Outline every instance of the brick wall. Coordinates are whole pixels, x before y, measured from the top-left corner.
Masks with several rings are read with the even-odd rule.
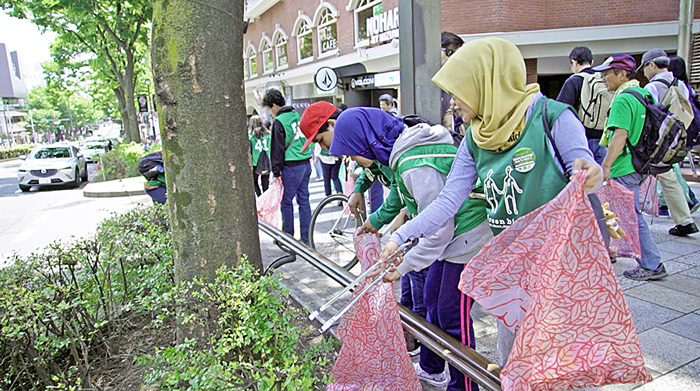
[[[526,83],[528,84],[532,83],[536,83],[538,82],[537,73],[537,59],[527,59],[525,60],[526,70]]]
[[[591,0],[584,2],[577,0],[492,0],[488,1],[462,0],[441,0],[442,29],[460,34],[519,31],[596,26],[622,24],[678,21],[679,0],[674,0],[639,2],[611,2],[607,0]],[[700,6],[695,6],[695,18],[700,18]]]
[[[244,38],[244,51],[248,46],[249,40],[258,51],[263,31],[272,40],[276,23],[288,34],[287,52],[289,67],[294,68],[298,63],[296,38],[292,36],[294,25],[300,10],[313,21],[316,10],[319,5],[319,1],[301,0],[286,0],[278,3],[249,25],[248,30]],[[345,10],[349,0],[326,0],[326,2],[332,4],[339,13],[337,23],[338,47],[341,55],[350,53],[355,50],[355,41],[354,12]],[[318,61],[318,43],[317,30],[315,27],[312,34],[313,38],[314,59]],[[384,0],[382,4],[385,11],[398,6],[398,0]],[[258,64],[259,76],[263,73],[262,60],[262,55],[258,52]]]

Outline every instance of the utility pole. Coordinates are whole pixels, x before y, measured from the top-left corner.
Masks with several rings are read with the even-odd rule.
[[[29,109],[28,112],[30,118],[30,122],[32,133],[32,140],[35,145],[37,142],[35,130],[35,127],[33,121],[32,113],[33,109]]]
[[[399,26],[400,36],[399,40],[400,56],[401,100],[402,114],[416,114],[434,123],[442,123],[440,116],[440,89],[430,81],[440,68],[440,54],[441,50],[440,33],[440,2],[433,0],[399,0]]]
[[[679,5],[679,22],[678,45],[678,56],[684,59],[688,68],[691,62],[690,56],[692,36],[694,7],[694,0],[680,0]]]

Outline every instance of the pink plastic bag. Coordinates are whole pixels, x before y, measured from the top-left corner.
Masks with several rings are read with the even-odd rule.
[[[651,380],[644,363],[629,309],[609,260],[590,204],[582,189],[582,176],[578,175],[555,199],[521,218],[495,238],[474,257],[463,271],[459,287],[463,293],[472,297],[487,310],[516,332],[516,338],[507,363],[500,374],[503,391],[568,390],[614,383],[639,383]]]
[[[341,320],[336,333],[343,344],[332,372],[333,382],[327,386],[327,391],[386,391],[390,390],[421,391],[422,387],[417,377],[406,347],[395,295],[393,283],[379,283],[351,308]],[[377,234],[366,234],[353,237],[357,256],[364,271],[377,259],[381,248],[380,240]],[[355,292],[358,292],[372,280],[371,276],[359,284]]]
[[[608,183],[601,186],[597,192],[601,205],[607,202],[610,206],[609,209],[614,212],[620,220],[619,224],[625,232],[625,236],[618,239],[611,238],[610,243],[610,255],[614,257],[620,256],[633,258],[637,259],[641,258],[641,249],[639,241],[637,213],[635,212],[634,199],[634,192],[630,190],[612,178]]]
[[[640,205],[643,212],[651,216],[658,217],[659,205],[659,198],[657,190],[657,180],[654,176],[649,176],[642,184],[640,187]]]
[[[343,192],[346,196],[350,196],[354,190],[356,180],[351,169],[355,167],[354,161],[348,161],[346,164],[345,180],[343,184]]]
[[[275,227],[278,227],[280,218],[280,206],[284,190],[281,179],[274,179],[267,190],[257,199],[256,204],[258,218],[263,221]]]

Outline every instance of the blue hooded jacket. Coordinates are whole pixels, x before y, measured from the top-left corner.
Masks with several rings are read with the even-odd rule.
[[[394,143],[405,127],[403,120],[392,116],[381,109],[368,107],[356,107],[347,109],[340,114],[334,127],[334,133],[329,152],[336,155],[361,156],[370,159],[387,166]]]

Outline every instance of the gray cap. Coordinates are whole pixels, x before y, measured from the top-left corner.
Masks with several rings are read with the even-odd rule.
[[[664,50],[657,48],[650,50],[643,54],[640,65],[637,69],[637,71],[641,70],[645,65],[654,60],[663,57],[668,57],[666,52]]]
[[[379,101],[384,101],[389,103],[393,103],[394,99],[390,94],[383,94],[379,97]]]

